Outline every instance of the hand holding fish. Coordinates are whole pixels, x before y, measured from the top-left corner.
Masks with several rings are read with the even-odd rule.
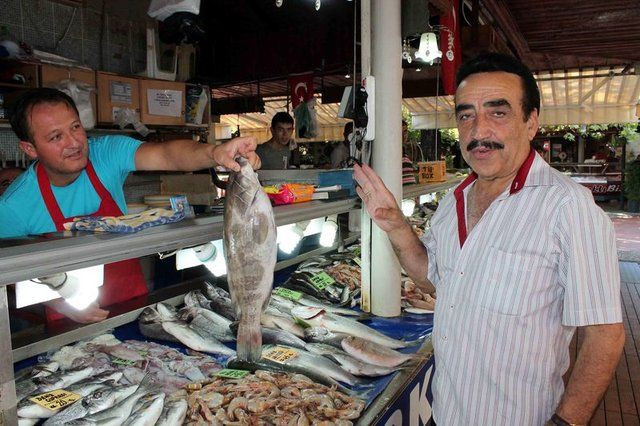
[[[254,170],[259,169],[261,165],[261,161],[255,152],[257,145],[256,139],[253,137],[237,137],[221,145],[216,146],[212,153],[213,161],[218,165],[223,166],[233,171],[240,172],[240,166],[236,160],[238,156],[246,157]]]
[[[354,167],[354,177],[358,184],[356,191],[363,201],[369,214],[376,224],[384,231],[389,232],[407,225],[403,215],[392,193],[387,189],[382,180],[375,172],[372,168],[364,164],[361,167],[356,164]]]

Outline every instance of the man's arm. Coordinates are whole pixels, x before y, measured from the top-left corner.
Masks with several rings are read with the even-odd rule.
[[[592,416],[606,390],[609,385],[621,356],[624,345],[625,333],[622,323],[586,326],[581,328],[585,333],[584,339],[564,394],[556,411],[557,415],[569,423],[573,424],[586,425]]]
[[[194,171],[219,166],[223,166],[235,171],[239,170],[239,166],[235,159],[238,155],[246,157],[255,169],[259,168],[261,162],[255,153],[257,144],[254,137],[239,137],[231,140],[221,145],[215,145],[200,143],[190,140],[176,140],[154,143],[143,143],[136,152],[135,157],[136,170],[187,171]]]
[[[427,279],[428,265],[428,259],[426,249],[406,220],[393,195],[386,187],[380,177],[367,165],[359,166],[354,164],[354,177],[358,183],[357,192],[362,199],[369,214],[374,221],[382,230],[386,232],[401,265],[416,284],[422,287],[429,293],[433,293],[435,289],[432,283]]]

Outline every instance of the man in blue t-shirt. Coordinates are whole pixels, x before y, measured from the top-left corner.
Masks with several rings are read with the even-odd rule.
[[[9,186],[0,198],[0,238],[16,237],[63,230],[62,224],[76,216],[87,215],[109,216],[126,214],[126,205],[122,186],[128,174],[135,170],[192,171],[221,165],[233,170],[239,170],[240,166],[234,159],[238,156],[245,156],[256,170],[260,165],[260,160],[255,153],[256,143],[254,138],[237,138],[221,145],[202,144],[189,140],[176,140],[159,143],[144,143],[125,136],[109,136],[88,139],[80,121],[77,109],[72,99],[60,91],[42,88],[26,91],[14,103],[10,118],[12,128],[20,140],[19,148],[36,161]],[[120,301],[122,292],[128,296],[142,295],[146,290],[137,260],[105,265],[105,285],[101,292],[107,302],[103,306]],[[83,311],[76,311],[59,298],[47,304],[50,308],[78,322],[95,322],[105,318],[109,313],[95,304]]]

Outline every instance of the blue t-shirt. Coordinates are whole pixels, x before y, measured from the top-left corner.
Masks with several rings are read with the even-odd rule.
[[[8,238],[56,231],[55,225],[50,216],[39,188],[34,163],[11,184],[0,198],[0,238]],[[99,179],[115,200],[122,212],[126,214],[126,204],[123,189],[124,182],[130,172],[135,170],[135,153],[142,142],[126,136],[113,135],[93,138],[88,140],[89,157]],[[69,217],[92,214],[99,209],[100,199],[84,170],[72,184],[62,187],[52,186],[53,193],[64,216]]]

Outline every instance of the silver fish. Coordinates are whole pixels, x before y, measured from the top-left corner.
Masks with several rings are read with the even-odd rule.
[[[280,344],[302,349],[305,349],[306,342],[295,335],[285,330],[267,327],[262,327],[261,331],[262,335],[263,344]],[[231,329],[235,332],[237,332],[237,323],[231,323]]]
[[[184,399],[176,399],[167,401],[166,401],[160,417],[156,422],[156,426],[168,426],[181,425],[186,417],[188,406],[188,402]]]
[[[135,407],[132,413],[123,424],[123,426],[154,426],[161,415],[164,406],[165,394],[163,393],[153,393],[145,396],[145,400],[141,405],[138,401],[139,406]]]
[[[142,383],[131,395],[123,399],[106,409],[95,413],[73,422],[73,424],[83,424],[83,422],[87,424],[99,423],[101,425],[121,425],[130,415],[137,402],[149,392]]]
[[[141,313],[139,317],[138,324],[141,333],[145,336],[153,339],[170,341],[174,342],[178,342],[178,339],[165,331],[162,327],[162,320],[157,310],[152,307],[146,307]]]
[[[345,370],[357,376],[365,376],[374,377],[387,375],[396,371],[397,369],[369,364],[353,357],[344,351],[333,346],[320,343],[309,343],[307,348],[310,352],[325,356],[337,362]]]
[[[34,379],[34,381],[38,386],[38,391],[43,393],[58,389],[61,389],[87,378],[91,376],[94,371],[94,367],[85,367],[87,368],[69,369],[71,370],[59,371],[47,376]]]
[[[300,338],[304,337],[304,329],[298,324],[289,316],[283,316],[283,314],[277,315],[271,315],[267,313],[263,313],[261,319],[261,324],[266,327],[282,329]]]
[[[256,174],[247,160],[241,157],[237,160],[241,166],[240,172],[231,172],[228,182],[225,203],[223,238],[231,298],[234,303],[239,323],[237,339],[237,352],[240,359],[256,360],[260,358],[262,341],[260,329],[260,317],[268,302],[272,286],[277,253],[276,236],[276,228],[272,209],[269,199],[262,189]]]
[[[162,326],[165,331],[178,339],[181,343],[194,350],[202,352],[215,353],[226,355],[234,355],[235,351],[222,344],[222,343],[210,336],[203,336],[183,321],[179,321],[173,312],[163,302],[156,305],[159,313],[163,320]]]
[[[46,408],[32,401],[28,398],[24,398],[17,406],[17,415],[24,418],[38,418],[42,419],[49,418],[55,415],[60,410],[54,411]],[[96,390],[109,388],[104,383],[96,382],[97,383],[86,384],[79,387],[74,387],[74,390],[66,389],[70,392],[76,393],[80,395],[85,396]]]
[[[207,296],[209,300],[210,309],[233,321],[237,320],[235,309],[229,293],[223,289],[205,281],[204,283]]]
[[[290,312],[294,307],[302,305],[304,306],[320,308],[326,311],[341,315],[350,316],[358,316],[363,315],[356,311],[349,309],[337,307],[324,303],[320,300],[312,296],[304,294],[295,302],[287,299],[276,294],[272,294],[272,303],[275,303],[276,307],[287,307]]]
[[[347,336],[341,343],[343,349],[350,355],[367,363],[392,368],[396,367],[411,359],[411,355],[402,353],[365,339],[353,336]]]
[[[393,349],[407,347],[410,343],[395,339],[387,336],[370,327],[348,318],[343,317],[326,312],[319,308],[297,307],[292,310],[292,315],[301,319],[313,326],[324,327],[332,331],[357,336],[365,336],[371,341]]]
[[[331,331],[324,327],[309,327],[304,330],[304,336],[306,341],[314,343],[322,343],[327,344],[333,346],[337,348],[342,348],[341,344],[343,339],[349,335],[341,333],[335,333]]]
[[[231,321],[223,316],[216,313],[208,309],[193,306],[191,307],[186,307],[181,310],[181,318],[189,322],[190,327],[197,330],[199,332],[204,331],[222,342],[230,342],[235,340],[235,337],[229,328]]]
[[[33,426],[37,424],[40,420],[41,419],[35,418],[25,418],[19,417],[18,420],[18,426]]]
[[[131,396],[137,389],[139,385],[129,385],[112,388],[102,388],[94,391],[82,399],[77,401],[62,411],[49,418],[44,424],[46,426],[60,426],[72,421],[103,411],[111,407],[118,402]]]
[[[14,380],[17,382],[30,378],[43,377],[51,374],[59,370],[59,363],[54,361],[46,363],[38,364],[32,367],[25,368],[15,373]]]

